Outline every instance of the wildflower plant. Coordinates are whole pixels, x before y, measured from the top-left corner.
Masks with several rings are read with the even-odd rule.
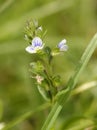
[[[35,57],[31,63],[30,64],[30,68],[31,74],[32,72],[31,78],[34,79],[36,85],[40,93],[43,97],[45,100],[49,101],[54,102],[56,98],[55,97],[58,92],[61,85],[61,76],[59,75],[54,75],[52,71],[52,67],[51,63],[55,55],[59,55],[61,53],[66,53],[64,52],[68,50],[68,45],[66,43],[66,39],[64,39],[58,43],[55,47],[56,48],[52,48],[46,45],[46,43],[44,41],[44,37],[46,33],[41,26],[39,26],[37,21],[28,21],[25,30],[25,39],[28,43],[29,44],[26,48],[25,50],[34,57]]]
[[[39,91],[42,96],[46,101],[46,103],[40,106],[33,111],[34,110],[29,111],[15,120],[12,121],[5,125],[4,124],[4,128],[1,129],[3,130],[7,130],[11,129],[11,128],[24,120],[29,117],[33,115],[35,112],[43,110],[51,106],[51,110],[48,116],[41,129],[42,130],[54,130],[57,128],[54,128],[54,123],[63,107],[63,106],[70,96],[77,92],[81,92],[87,89],[91,88],[90,85],[90,84],[85,88],[83,88],[83,86],[76,89],[75,88],[76,85],[79,77],[85,68],[91,57],[97,46],[97,34],[95,34],[95,35],[85,50],[73,74],[65,86],[65,88],[63,84],[63,89],[60,89],[60,86],[62,86],[61,80],[62,80],[60,75],[57,75],[53,74],[52,70],[52,62],[55,56],[62,54],[61,53],[66,54],[64,53],[68,50],[68,46],[66,42],[66,39],[61,40],[54,48],[52,48],[46,45],[44,38],[46,34],[46,31],[43,30],[42,26],[39,26],[37,21],[31,21],[28,21],[26,26],[25,29],[25,39],[28,43],[28,45],[25,49],[26,51],[29,55],[32,55],[32,62],[30,63],[30,67],[31,77],[32,79]],[[93,126],[95,126],[97,125],[97,121],[96,121],[93,119],[90,120],[93,122]],[[97,86],[97,82],[94,84],[93,82],[92,85]],[[89,126],[91,126],[91,124],[86,125]],[[77,127],[81,129],[83,128],[81,127]],[[77,123],[79,126],[78,122]]]

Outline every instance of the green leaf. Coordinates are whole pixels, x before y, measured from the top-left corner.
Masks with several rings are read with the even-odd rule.
[[[39,91],[42,96],[46,101],[50,101],[48,94],[44,87],[38,85],[37,87]]]
[[[42,39],[44,39],[47,33],[47,30],[46,30],[42,32]]]
[[[61,91],[58,92],[55,97],[55,100],[58,100],[62,95],[66,95],[66,92],[67,94],[69,89],[67,89],[69,88],[65,89]]]
[[[51,51],[50,47],[46,46],[44,49],[44,50],[49,57],[51,55]]]
[[[55,75],[57,76],[54,76],[52,80],[53,80],[53,83],[55,87],[59,87],[61,83],[61,77],[59,75]]]
[[[61,96],[56,102],[53,107],[49,115],[48,116],[48,117],[43,126],[41,130],[50,130],[50,127],[51,129],[60,112],[63,106],[67,100],[71,93],[71,91],[75,86],[78,81],[78,79],[80,75],[85,68],[91,57],[93,53],[97,46],[97,33],[90,42],[90,43],[83,54],[79,63],[74,74],[70,79],[67,85],[68,91],[68,92]]]

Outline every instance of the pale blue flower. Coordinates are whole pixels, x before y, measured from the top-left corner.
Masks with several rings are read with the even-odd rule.
[[[42,39],[39,37],[35,37],[35,39],[34,37],[30,46],[26,47],[26,50],[27,52],[32,54],[33,53],[37,53],[37,51],[43,49],[44,45]]]
[[[63,39],[58,45],[59,50],[62,51],[67,51],[68,49],[68,47],[66,43],[66,39]]]

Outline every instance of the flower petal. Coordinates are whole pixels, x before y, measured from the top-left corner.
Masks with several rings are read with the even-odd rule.
[[[26,52],[33,54],[31,53],[36,53],[36,51],[32,46],[28,46],[28,48],[27,46],[25,50],[28,51]]]
[[[59,48],[65,44],[66,44],[66,39],[63,39],[58,45]]]
[[[42,40],[38,37],[34,37],[36,38],[33,38],[32,43],[33,48],[38,47],[36,46],[40,47],[43,46]]]
[[[67,51],[68,50],[68,46],[66,45],[64,45],[60,47],[60,51]]]

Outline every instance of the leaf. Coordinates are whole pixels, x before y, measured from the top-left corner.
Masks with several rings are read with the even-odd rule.
[[[57,87],[59,87],[61,83],[61,77],[58,75],[57,75],[52,78],[54,86]]]
[[[58,99],[63,95],[65,95],[68,91],[68,89],[67,89],[60,91],[56,94],[55,99],[57,100]]]
[[[50,101],[48,95],[46,90],[45,92],[45,89],[41,86],[38,85],[37,87],[39,91],[42,96],[46,101]]]

